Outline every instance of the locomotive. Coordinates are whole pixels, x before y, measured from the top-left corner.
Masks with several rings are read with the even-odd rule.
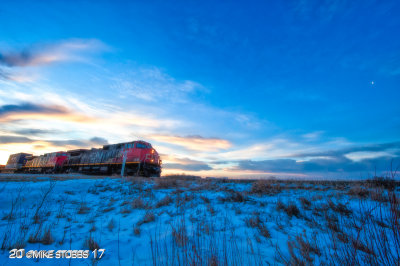
[[[147,142],[139,140],[137,141],[107,145],[105,145],[101,148],[81,149],[48,153],[38,156],[34,156],[31,154],[23,153],[11,154],[5,168],[6,172],[39,173],[77,173],[107,175],[117,174],[126,175],[138,175],[148,177],[153,176],[160,177],[162,162],[159,155],[155,149]]]

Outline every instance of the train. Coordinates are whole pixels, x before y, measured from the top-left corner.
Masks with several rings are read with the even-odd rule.
[[[150,143],[140,140],[136,141],[106,145],[101,148],[80,149],[48,153],[38,156],[27,153],[19,153],[10,155],[7,163],[2,171],[6,173],[75,173],[105,175],[134,175],[146,177],[161,177],[162,161],[158,153]]]

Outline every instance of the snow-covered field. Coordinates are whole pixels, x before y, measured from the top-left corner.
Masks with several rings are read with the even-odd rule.
[[[95,177],[76,175],[53,176],[45,175],[10,175],[2,174],[0,178],[0,265],[44,264],[69,265],[93,264],[106,265],[238,265],[301,264],[363,264],[398,265],[400,256],[400,211],[398,198],[400,193],[398,183],[389,182],[299,181],[248,181],[205,179],[187,179],[176,177],[158,179]],[[10,249],[32,250],[82,250],[105,249],[102,259],[94,259],[91,250],[88,259],[71,258],[57,259],[10,258]]]

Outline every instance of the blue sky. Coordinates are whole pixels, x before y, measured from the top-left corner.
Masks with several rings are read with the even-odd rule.
[[[322,1],[217,2],[213,1],[81,1],[55,1],[3,1],[0,7],[0,163],[5,163],[10,153],[28,151],[37,154],[51,151],[96,146],[141,138],[151,142],[163,156],[165,173],[186,173],[210,176],[261,177],[265,176],[326,177],[358,177],[389,169],[391,161],[398,164],[400,153],[400,115],[399,98],[400,70],[399,3],[395,1],[333,1]]]

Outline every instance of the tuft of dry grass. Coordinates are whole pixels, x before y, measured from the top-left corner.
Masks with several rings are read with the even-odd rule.
[[[185,221],[184,217],[182,217],[179,222],[174,225],[171,225],[172,230],[172,234],[173,240],[176,245],[180,247],[185,247],[187,244],[188,238],[188,234],[186,228]]]
[[[266,238],[270,238],[271,236],[270,232],[264,223],[261,219],[258,213],[253,213],[253,215],[249,217],[245,218],[245,222],[246,226],[253,228],[257,228],[260,235],[261,235]]]
[[[128,214],[132,212],[132,210],[128,207],[124,207],[120,209],[120,213],[123,214]]]
[[[286,206],[282,201],[278,200],[277,203],[276,208],[277,210],[281,210],[285,211],[288,216],[290,217],[295,216],[299,218],[301,216],[300,211],[296,204],[293,202],[289,202]]]
[[[107,226],[108,229],[111,233],[115,227],[116,223],[115,225],[115,220],[112,218],[111,218]]]
[[[389,176],[384,177],[380,177],[376,176],[372,179],[370,179],[366,180],[366,182],[370,187],[375,188],[381,188],[392,191],[396,188],[397,184],[397,183],[394,178]]]
[[[36,231],[30,235],[28,239],[28,243],[41,243],[45,245],[49,245],[53,243],[54,241],[51,231],[49,227],[45,230],[43,234],[42,233],[42,228],[39,226]]]
[[[346,216],[348,216],[353,212],[347,206],[340,202],[336,204],[330,199],[329,198],[328,203],[329,207],[334,211]]]
[[[237,191],[230,189],[225,189],[227,192],[225,197],[218,197],[219,201],[223,203],[226,202],[236,202],[240,203],[244,202],[249,201],[249,197],[244,194],[244,192]]]
[[[39,227],[38,230],[34,233],[31,234],[28,239],[28,243],[40,243],[41,241],[41,230]]]
[[[49,245],[53,243],[54,241],[54,239],[51,232],[50,228],[47,228],[47,229],[44,233],[41,240],[41,243],[45,245]]]
[[[149,223],[155,221],[155,216],[153,212],[151,211],[147,212],[142,218],[142,219],[137,222],[137,226],[141,226],[142,224]]]
[[[369,194],[369,190],[360,185],[355,185],[349,189],[348,194],[348,195],[355,196],[361,198],[366,198]]]
[[[309,210],[311,206],[311,202],[307,199],[304,197],[300,197],[299,199],[303,208],[304,209]]]
[[[100,247],[99,245],[92,236],[90,236],[85,240],[84,245],[84,247],[87,248],[92,251],[96,249],[99,249]]]
[[[289,203],[286,208],[285,210],[287,214],[291,217],[293,216],[300,217],[300,211],[295,203]]]
[[[139,226],[135,226],[133,232],[134,230],[134,235],[136,236],[140,236],[141,232],[140,227]]]
[[[210,199],[205,196],[200,196],[200,198],[205,202],[203,203],[209,204],[210,203]]]
[[[149,202],[145,202],[145,201],[141,195],[137,196],[139,197],[134,198],[130,205],[132,209],[151,209],[151,204]]]
[[[158,202],[157,201],[156,208],[160,208],[161,207],[170,205],[173,201],[173,199],[169,196],[168,195],[166,196],[159,201]]]
[[[85,214],[89,213],[90,209],[85,202],[81,202],[79,206],[79,209],[77,213],[80,214]]]
[[[104,214],[105,213],[115,210],[115,207],[111,207],[113,206],[105,208],[103,210]]]
[[[307,236],[304,231],[303,234],[296,235],[294,239],[290,236],[287,243],[289,254],[287,255],[282,254],[278,246],[277,255],[277,260],[282,263],[286,265],[314,265],[316,256],[320,257],[322,255],[321,251],[318,246],[315,235],[311,240]]]
[[[165,177],[156,180],[154,188],[157,189],[164,189],[177,188],[178,186],[178,181],[176,179],[167,177]]]

